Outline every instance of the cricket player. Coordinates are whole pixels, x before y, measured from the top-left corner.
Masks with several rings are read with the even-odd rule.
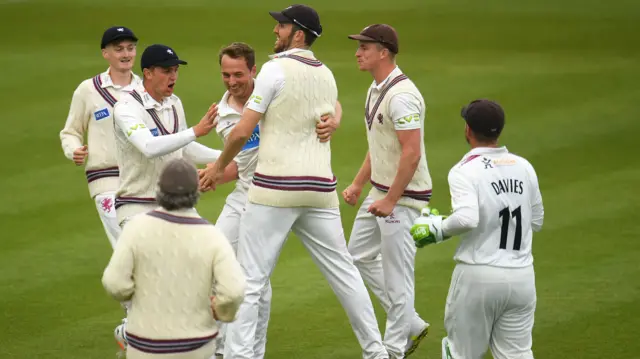
[[[157,196],[158,208],[132,218],[123,229],[121,236],[102,278],[103,286],[118,301],[133,300],[123,339],[127,342],[127,359],[161,358],[166,359],[207,359],[214,353],[217,330],[216,320],[224,322],[232,321],[242,301],[246,284],[245,277],[228,240],[220,230],[200,216],[194,208],[199,197],[197,170],[193,164],[180,158],[168,161],[159,178]]]
[[[259,301],[290,230],[300,238],[325,276],[344,308],[363,351],[363,358],[388,358],[365,285],[347,250],[339,212],[339,203],[336,190],[337,181],[331,170],[330,141],[323,142],[318,139],[315,127],[323,114],[335,114],[337,102],[337,88],[332,72],[317,59],[309,48],[321,34],[322,30],[317,12],[308,6],[293,5],[280,12],[270,13],[278,22],[274,29],[277,38],[272,59],[264,64],[255,82],[255,88],[238,123],[228,136],[222,153],[214,165],[206,170],[201,180],[201,187],[213,186],[224,177],[225,169],[250,138],[256,126],[260,122],[260,142],[257,165],[248,194],[248,202],[242,220],[238,245],[238,258],[247,276],[247,290],[236,320],[227,327],[224,359],[251,359],[255,357],[253,342],[259,319]]]
[[[255,52],[249,45],[239,42],[234,42],[219,51],[219,61],[222,80],[227,90],[218,104],[217,133],[226,141],[230,132],[241,119],[242,112],[250,96],[254,90],[254,80],[256,73]],[[257,163],[260,138],[259,124],[254,129],[250,138],[226,169],[224,179],[219,183],[225,183],[236,180],[236,186],[232,193],[227,196],[225,204],[217,220],[216,224],[231,242],[233,249],[237,250],[238,237],[241,220],[247,201],[247,194]],[[254,346],[254,358],[263,358],[266,348],[266,335],[270,312],[271,286],[268,282],[260,298],[259,318]],[[341,108],[338,101],[335,116],[322,116],[316,127],[316,131],[321,142],[326,142],[339,125],[341,116]],[[224,336],[226,325],[222,324],[217,340],[217,355],[222,356],[224,352]]]
[[[198,124],[191,128],[187,128],[184,108],[179,97],[174,94],[174,87],[177,81],[179,67],[188,63],[179,58],[174,50],[166,45],[154,44],[145,49],[141,58],[141,66],[144,77],[142,85],[123,97],[116,105],[114,111],[115,132],[118,163],[120,170],[120,184],[116,194],[115,203],[118,222],[122,227],[133,215],[146,212],[156,206],[155,201],[156,183],[161,170],[168,161],[177,158],[185,157],[198,164],[205,164],[216,160],[220,152],[195,142],[196,138],[207,135],[215,126],[214,120],[217,115],[217,105],[213,104]]]
[[[439,215],[437,210],[423,209],[423,216],[417,219],[411,231],[418,247],[441,242],[454,236],[461,236],[454,258],[457,263],[453,273],[445,310],[445,327],[447,335],[442,341],[442,359],[482,359],[489,347],[495,359],[532,359],[532,332],[536,302],[536,291],[532,252],[532,232],[541,230],[544,216],[543,202],[535,170],[527,160],[508,151],[506,147],[498,145],[498,139],[504,127],[505,118],[503,109],[495,102],[483,99],[473,101],[462,110],[462,117],[466,120],[465,136],[472,149],[450,171],[448,177],[452,202],[452,214],[446,217]]]
[[[84,166],[90,195],[93,199],[108,239],[113,249],[120,232],[114,207],[115,195],[118,184],[119,171],[116,157],[115,142],[113,131],[113,107],[124,94],[141,84],[141,80],[132,70],[136,56],[137,38],[129,27],[115,26],[105,30],[101,42],[102,55],[109,65],[106,71],[82,82],[74,91],[66,123],[60,133],[61,144],[66,157],[78,166]]]
[[[373,78],[365,103],[365,125],[367,130],[368,150],[363,164],[353,182],[343,193],[344,200],[352,206],[356,204],[365,185],[370,181],[372,188],[360,207],[353,225],[348,247],[362,275],[372,291],[378,298],[387,315],[384,343],[391,358],[404,358],[413,353],[422,339],[427,335],[429,324],[420,318],[414,309],[415,283],[414,273],[416,248],[409,231],[415,219],[420,216],[420,210],[429,203],[432,187],[423,140],[424,134],[425,102],[418,88],[398,67],[395,60],[399,51],[397,31],[387,24],[374,24],[367,27],[357,35],[349,35],[350,39],[360,41],[356,55],[360,71],[369,71]]]

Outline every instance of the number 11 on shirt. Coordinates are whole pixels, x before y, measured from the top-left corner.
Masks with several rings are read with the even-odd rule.
[[[521,207],[519,206],[511,212],[510,212],[508,207],[506,207],[499,212],[499,217],[502,219],[501,236],[499,248],[502,249],[506,249],[507,245],[507,239],[509,227],[510,217],[514,217],[516,220],[516,225],[515,236],[513,246],[513,250],[520,250],[521,242],[522,238],[521,215]]]

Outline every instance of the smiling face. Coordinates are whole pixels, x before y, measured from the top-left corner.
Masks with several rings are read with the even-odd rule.
[[[144,69],[145,82],[148,83],[148,88],[146,84],[145,86],[154,98],[159,97],[168,97],[172,95],[174,91],[174,87],[178,77],[179,64],[174,66],[166,67],[155,67]]]
[[[253,89],[253,78],[255,77],[256,67],[250,68],[247,61],[244,57],[233,58],[227,55],[223,55],[221,59],[221,75],[226,88],[233,97],[241,98],[248,97]]]
[[[130,40],[124,40],[119,42],[108,44],[102,51],[103,56],[108,62],[111,68],[117,71],[122,72],[131,71],[135,61],[136,53],[136,43]]]

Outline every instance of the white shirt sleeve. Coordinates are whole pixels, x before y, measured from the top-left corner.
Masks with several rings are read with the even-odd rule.
[[[248,101],[247,108],[260,113],[265,113],[270,103],[281,93],[284,88],[285,82],[285,75],[281,66],[276,61],[269,61],[264,64],[256,78],[255,83],[254,90]]]
[[[212,149],[197,142],[192,142],[184,147],[183,155],[193,162],[197,164],[207,164],[213,162],[217,160],[222,152],[220,150]]]
[[[532,188],[531,198],[532,210],[532,218],[531,227],[534,232],[540,231],[542,227],[544,219],[544,208],[538,180],[537,175],[533,167],[529,164],[530,187]]]
[[[119,102],[115,104],[114,115],[114,121],[118,129],[123,132],[126,138],[142,153],[148,158],[154,158],[168,154],[181,148],[194,141],[196,138],[193,128],[187,129],[174,134],[155,137],[143,122],[142,118],[144,110],[138,107],[134,108],[131,103],[123,102]]]
[[[419,100],[412,94],[408,93],[398,93],[391,98],[389,104],[389,111],[396,130],[409,130],[418,129],[422,126],[420,120],[421,106]]]
[[[449,237],[458,235],[477,227],[479,220],[479,206],[477,189],[467,175],[455,167],[449,173],[448,179],[452,204],[452,214],[443,221],[442,229],[445,235]]]

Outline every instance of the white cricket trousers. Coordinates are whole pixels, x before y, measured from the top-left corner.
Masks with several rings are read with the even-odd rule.
[[[361,274],[387,314],[386,327],[384,338],[384,343],[391,358],[403,358],[409,337],[413,333],[417,334],[427,325],[418,315],[415,310],[415,263],[416,247],[410,232],[411,226],[420,213],[417,209],[398,205],[388,217],[377,217],[366,211],[374,201],[369,195],[363,202],[356,216],[349,241],[348,248]]]
[[[116,214],[115,203],[115,191],[108,192],[105,192],[98,194],[93,198],[101,221],[102,223],[108,239],[113,249],[114,249],[118,238],[121,232],[121,229],[118,223]]]
[[[211,341],[202,347],[198,349],[182,353],[162,354],[147,353],[138,350],[129,345],[126,352],[126,359],[206,359],[210,358],[213,354],[215,350],[215,340],[211,340]]]
[[[501,268],[482,265],[470,265],[458,263],[454,270],[446,302],[444,321],[450,353],[453,359],[483,359],[489,347],[495,359],[533,359],[532,346],[532,333],[536,303],[535,275],[533,266],[522,268]]]
[[[238,240],[241,223],[241,219],[244,212],[247,201],[246,192],[235,189],[227,198],[224,206],[217,220],[216,225],[224,234],[230,242],[237,255]],[[258,320],[254,345],[254,358],[264,358],[266,347],[268,322],[270,318],[270,308],[272,293],[272,288],[269,280],[259,300]],[[218,322],[219,329],[219,333],[216,339],[217,345],[216,354],[222,355],[224,352],[224,346],[227,323]]]
[[[240,307],[237,317],[227,328],[224,359],[254,359],[253,345],[258,317],[260,296],[272,273],[289,232],[292,231],[298,236],[343,306],[362,349],[364,359],[382,359],[388,357],[382,342],[371,300],[363,281],[348,252],[341,221],[339,208],[325,209],[305,207],[289,208],[271,207],[248,202],[244,216],[238,246],[238,259],[246,274],[247,284],[244,301]]]

